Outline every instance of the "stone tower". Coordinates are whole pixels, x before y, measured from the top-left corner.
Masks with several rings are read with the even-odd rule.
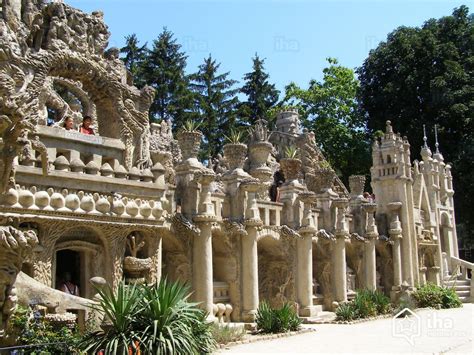
[[[418,276],[414,269],[417,264],[417,258],[413,208],[413,191],[410,158],[410,146],[407,140],[394,133],[390,121],[386,121],[386,131],[379,141],[374,141],[372,154],[373,160],[373,167],[371,168],[372,186],[377,204],[376,218],[380,227],[380,233],[392,237],[399,228],[396,227],[401,225],[400,255],[401,271],[401,283],[412,288],[418,281]]]

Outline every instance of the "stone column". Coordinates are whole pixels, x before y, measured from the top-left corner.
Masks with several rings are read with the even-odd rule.
[[[333,251],[333,265],[334,291],[335,301],[339,302],[343,302],[347,301],[347,287],[346,264],[346,258],[345,245],[348,232],[345,217],[345,210],[347,207],[348,203],[347,199],[340,198],[333,201],[334,206],[337,208],[336,229],[335,233],[336,239]]]
[[[297,299],[300,306],[299,311],[300,316],[307,317],[315,316],[318,310],[313,305],[313,298],[312,275],[313,271],[312,254],[312,238],[317,231],[317,222],[311,209],[313,204],[316,203],[316,195],[311,192],[299,194],[299,198],[304,204],[304,209],[303,216],[299,230],[301,238],[297,240],[297,276],[296,280],[297,284]]]
[[[390,293],[392,301],[396,301],[398,298],[401,291],[402,279],[401,252],[401,248],[402,230],[401,225],[398,214],[401,207],[401,202],[393,202],[386,205],[390,211],[392,215],[392,219],[390,225],[389,233],[390,239],[392,246],[392,253],[393,271],[394,279],[392,289]]]
[[[371,290],[376,290],[377,283],[376,278],[376,251],[375,244],[378,237],[378,233],[377,228],[375,224],[374,214],[376,210],[377,206],[375,203],[367,203],[362,205],[367,215],[367,223],[365,236],[367,240],[365,244],[365,274],[366,278],[365,283],[366,287]]]
[[[256,180],[252,181],[248,180],[240,185],[247,194],[247,206],[245,214],[245,222],[247,234],[242,237],[242,321],[247,322],[254,322],[259,302],[258,267],[257,231],[262,224],[260,217],[255,195],[260,188],[260,184]]]
[[[215,175],[210,171],[206,171],[199,174],[197,178],[201,186],[200,200],[198,207],[199,214],[193,217],[194,222],[196,222],[200,230],[200,235],[195,237],[193,241],[193,279],[194,297],[197,302],[200,302],[200,307],[206,311],[209,319],[213,319],[213,271],[212,262],[213,258],[212,251],[212,223],[216,221],[213,207],[210,198],[209,185],[213,180]]]

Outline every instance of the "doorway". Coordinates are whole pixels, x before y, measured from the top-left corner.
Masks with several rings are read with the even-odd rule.
[[[56,256],[56,289],[59,289],[62,283],[69,277],[71,282],[79,288],[79,295],[84,298],[84,286],[84,280],[82,280],[81,269],[82,271],[82,253],[80,252],[68,249],[67,249],[57,251]]]

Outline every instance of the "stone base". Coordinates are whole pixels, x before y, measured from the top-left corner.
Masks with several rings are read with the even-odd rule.
[[[313,317],[317,316],[321,311],[322,313],[322,305],[314,305],[316,306],[311,306],[299,309],[299,316],[302,317]]]
[[[392,290],[390,292],[390,298],[393,303],[398,303],[399,300],[401,295],[402,290],[400,286],[392,286]]]
[[[253,323],[255,320],[257,311],[255,310],[251,310],[249,311],[243,311],[242,314],[242,322],[251,323]]]

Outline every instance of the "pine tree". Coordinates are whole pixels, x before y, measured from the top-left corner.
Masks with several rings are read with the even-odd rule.
[[[175,130],[180,128],[188,118],[192,107],[192,96],[188,86],[189,82],[188,78],[185,74],[187,56],[181,50],[181,45],[177,43],[172,32],[164,28],[163,31],[153,43],[153,48],[148,51],[144,66],[144,77],[147,84],[153,87],[156,91],[154,100],[149,111],[151,120],[171,120],[173,124],[173,129]]]
[[[240,105],[239,112],[239,116],[246,117],[247,124],[254,124],[258,118],[268,119],[268,110],[275,106],[278,100],[279,92],[275,87],[275,85],[268,82],[269,74],[265,72],[264,63],[265,59],[261,59],[256,53],[254,58],[252,58],[253,64],[253,71],[244,75],[245,84],[239,91],[247,96],[247,100]]]
[[[145,60],[147,52],[146,43],[142,46],[139,46],[139,41],[135,33],[125,37],[126,42],[125,46],[120,49],[120,52],[126,55],[122,59],[126,67],[129,71],[133,77],[134,85],[140,88],[145,85],[145,80],[143,76],[143,64]]]
[[[204,135],[204,143],[202,155],[205,158],[215,158],[222,148],[223,144],[223,136],[235,125],[236,113],[236,107],[238,104],[238,99],[236,95],[239,90],[231,88],[238,82],[228,78],[229,72],[218,74],[220,64],[209,55],[199,67],[198,72],[190,76],[192,80],[190,86],[195,96],[196,111],[202,124],[201,129]]]

